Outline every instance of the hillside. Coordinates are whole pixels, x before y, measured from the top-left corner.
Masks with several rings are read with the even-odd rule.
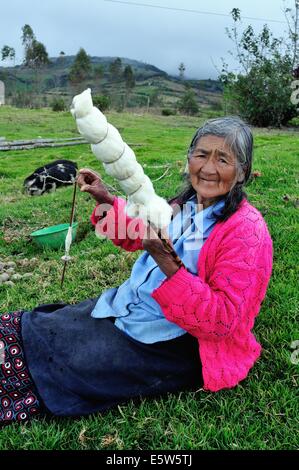
[[[0,67],[0,79],[5,82],[7,102],[15,104],[14,100],[19,99],[25,93],[42,94],[45,104],[55,95],[72,96],[77,90],[70,86],[68,79],[70,68],[74,61],[75,56],[52,57],[49,66],[34,70],[19,65],[14,67]],[[172,107],[185,91],[184,82],[177,77],[171,76],[153,65],[126,58],[121,58],[123,66],[130,65],[133,70],[136,82],[130,101],[125,104],[129,106],[139,106],[152,105]],[[99,79],[92,75],[84,83],[80,83],[80,89],[90,85],[94,93],[113,96],[115,101],[117,96],[121,96],[125,94],[124,82],[112,83],[109,71],[109,66],[116,57],[90,57],[93,69],[101,65],[104,71],[103,76]],[[222,92],[220,83],[213,80],[186,80],[189,86],[195,91],[199,106],[204,107],[211,107],[215,109],[220,106]]]

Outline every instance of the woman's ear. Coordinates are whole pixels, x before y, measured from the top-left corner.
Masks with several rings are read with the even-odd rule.
[[[240,183],[244,183],[246,178],[246,175],[248,167],[247,165],[243,165],[242,168],[239,169],[238,174],[238,182]]]
[[[244,169],[239,169],[237,173],[237,183],[243,183],[245,179],[245,174],[243,170]]]
[[[184,171],[185,174],[188,174],[189,172],[189,162],[187,161]]]

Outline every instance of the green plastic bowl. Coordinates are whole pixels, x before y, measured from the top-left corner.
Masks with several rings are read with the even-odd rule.
[[[63,247],[65,243],[65,240],[69,226],[69,224],[61,224],[52,226],[42,229],[35,231],[30,234],[35,243],[39,246],[45,248],[55,249]],[[76,237],[78,222],[74,222],[72,228],[72,241],[74,241]]]

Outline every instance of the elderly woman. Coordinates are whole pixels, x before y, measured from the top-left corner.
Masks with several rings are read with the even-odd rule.
[[[226,388],[231,388],[247,377],[249,371],[261,353],[261,347],[251,331],[265,295],[272,268],[272,243],[264,218],[247,200],[243,188],[251,174],[253,143],[251,131],[239,118],[227,117],[209,121],[196,132],[189,149],[187,187],[169,202],[174,205],[174,215],[168,230],[168,236],[177,257],[172,255],[152,228],[144,227],[143,222],[130,219],[125,213],[125,201],[110,194],[96,173],[87,169],[81,169],[77,184],[96,199],[97,205],[91,217],[97,232],[110,238],[114,244],[128,251],[144,250],[133,266],[130,278],[119,287],[108,289],[97,298],[86,300],[76,305],[58,304],[41,305],[30,312],[24,311],[1,315],[0,338],[5,355],[5,363],[1,366],[0,385],[0,421],[24,420],[38,413],[48,413],[61,416],[76,416],[104,410],[131,398],[161,395],[165,393],[200,388],[214,392]]]

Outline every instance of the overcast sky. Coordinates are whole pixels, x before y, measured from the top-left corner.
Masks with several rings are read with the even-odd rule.
[[[216,66],[221,67],[221,57],[229,60],[228,51],[232,45],[225,33],[225,27],[233,23],[229,17],[179,11],[133,5],[127,3],[137,3],[182,9],[196,10],[223,14],[227,14],[235,7],[239,8],[244,16],[284,21],[283,0],[139,0],[128,0],[123,3],[101,0],[0,0],[0,48],[6,44],[15,48],[18,63],[22,62],[23,52],[21,41],[21,29],[26,22],[32,27],[37,39],[44,43],[50,56],[58,56],[61,49],[68,55],[75,55],[82,46],[90,56],[115,56],[126,57],[152,64],[172,74],[177,74],[178,63],[185,62],[187,78],[217,78]],[[282,35],[286,29],[286,23],[269,23],[270,28],[277,36]],[[243,20],[244,25],[251,23],[258,31],[266,21]],[[287,0],[291,6],[294,0]]]

